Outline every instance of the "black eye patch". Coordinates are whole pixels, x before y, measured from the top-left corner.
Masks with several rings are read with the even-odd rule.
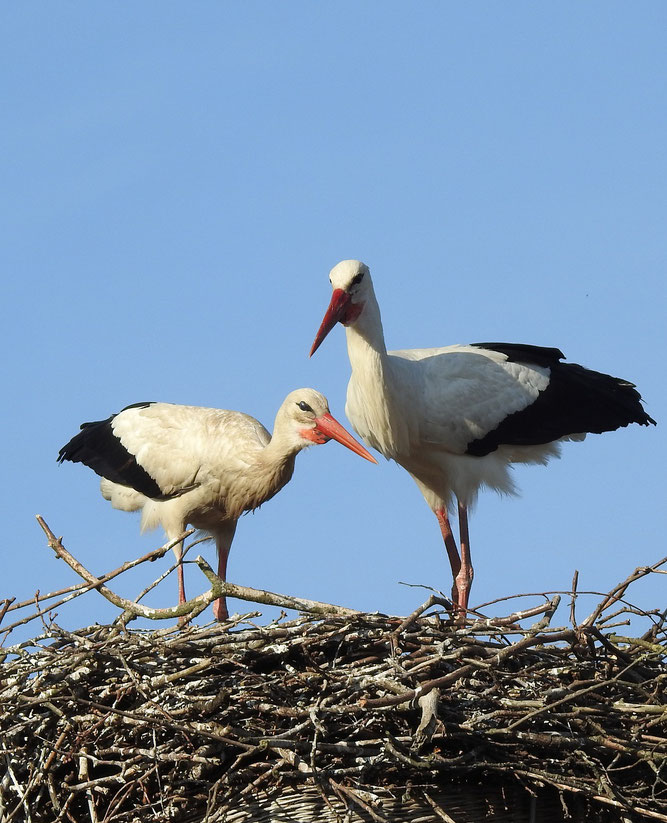
[[[314,413],[313,410],[309,404],[308,405],[305,401],[301,401],[297,403],[297,404],[302,411]]]
[[[352,285],[356,285],[360,283],[364,275],[364,272],[361,272],[356,275],[355,276],[351,281]]]

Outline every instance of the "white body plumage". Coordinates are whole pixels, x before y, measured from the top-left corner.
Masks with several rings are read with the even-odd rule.
[[[363,350],[367,343],[348,326],[348,352],[353,369],[347,392],[346,415],[362,439],[389,459],[393,459],[410,472],[433,510],[453,507],[454,498],[469,507],[474,503],[479,489],[485,487],[508,495],[516,491],[510,472],[511,464],[517,462],[546,463],[550,457],[560,455],[557,442],[530,446],[502,445],[492,452],[472,459],[466,453],[467,445],[495,428],[510,413],[521,410],[533,402],[548,383],[549,369],[507,362],[507,357],[499,352],[485,351],[462,345],[433,349],[419,349],[387,352],[382,358],[381,368],[370,370],[358,365],[376,359]],[[586,434],[572,435],[583,439]]]

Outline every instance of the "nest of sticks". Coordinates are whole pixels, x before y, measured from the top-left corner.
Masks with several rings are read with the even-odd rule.
[[[140,604],[133,602],[112,625],[68,631],[48,618],[47,600],[62,602],[93,587],[112,599],[106,583],[119,571],[88,580],[76,588],[23,603],[5,600],[0,697],[0,737],[4,767],[0,790],[0,821],[113,823],[136,821],[411,821],[459,823],[466,821],[667,821],[667,613],[646,612],[629,605],[627,590],[639,577],[662,572],[666,559],[636,571],[602,599],[584,620],[576,620],[576,592],[571,593],[568,625],[551,625],[560,597],[546,596],[526,611],[491,618],[473,615],[463,626],[452,622],[446,599],[434,594],[407,618],[361,613],[322,603],[298,617],[256,626],[257,612],[232,619],[228,624],[138,631],[129,625]],[[11,643],[15,627],[40,617],[42,633],[27,642]],[[619,628],[639,612],[649,627],[640,637],[624,636]],[[238,588],[218,581],[207,595],[238,594]],[[62,556],[67,552],[42,521],[51,546]],[[195,614],[201,597],[189,602]],[[16,609],[21,619],[8,622]]]

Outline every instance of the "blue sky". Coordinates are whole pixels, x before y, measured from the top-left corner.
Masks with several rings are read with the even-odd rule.
[[[52,555],[33,516],[39,512],[81,562],[100,574],[163,543],[161,534],[139,536],[137,517],[115,511],[99,496],[97,476],[82,466],[56,466],[56,453],[83,421],[100,419],[134,401],[157,400],[244,410],[269,426],[288,391],[310,385],[327,394],[332,411],[342,422],[349,367],[341,327],[332,332],[312,361],[306,357],[330,296],[327,271],[342,258],[357,257],[371,266],[390,349],[498,339],[561,347],[570,360],[635,381],[659,427],[627,429],[566,446],[561,462],[516,470],[522,498],[506,500],[483,494],[470,524],[475,577],[471,605],[506,595],[568,588],[576,567],[582,589],[607,590],[638,565],[653,563],[665,554],[665,269],[667,262],[667,8],[662,2],[356,3],[146,3],[77,2],[4,4],[0,11],[3,175],[4,370],[2,503],[5,527],[3,594],[26,597],[76,582],[73,573]],[[450,589],[449,569],[436,522],[407,473],[393,464],[371,465],[333,443],[301,454],[293,481],[276,498],[240,522],[228,565],[231,581],[365,609],[407,614],[426,597],[398,581]],[[70,627],[110,618],[115,610],[91,594],[61,612],[60,621]],[[644,608],[665,605],[665,577],[654,577],[631,593]],[[177,588],[170,578],[152,603],[169,606]],[[128,597],[144,586],[142,574],[117,585]],[[190,594],[205,588],[196,568],[186,570]]]

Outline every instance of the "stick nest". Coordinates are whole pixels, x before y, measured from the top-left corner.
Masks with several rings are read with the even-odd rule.
[[[49,621],[38,638],[3,649],[0,731],[5,770],[0,787],[1,821],[119,823],[123,821],[349,821],[588,820],[667,820],[667,636],[664,613],[650,615],[651,628],[639,638],[622,637],[612,628],[610,607],[627,581],[584,622],[561,627],[550,626],[559,598],[548,599],[531,610],[493,619],[473,619],[457,627],[435,595],[406,619],[374,614],[301,616],[259,627],[243,616],[226,625],[131,631],[123,620],[70,632]]]

